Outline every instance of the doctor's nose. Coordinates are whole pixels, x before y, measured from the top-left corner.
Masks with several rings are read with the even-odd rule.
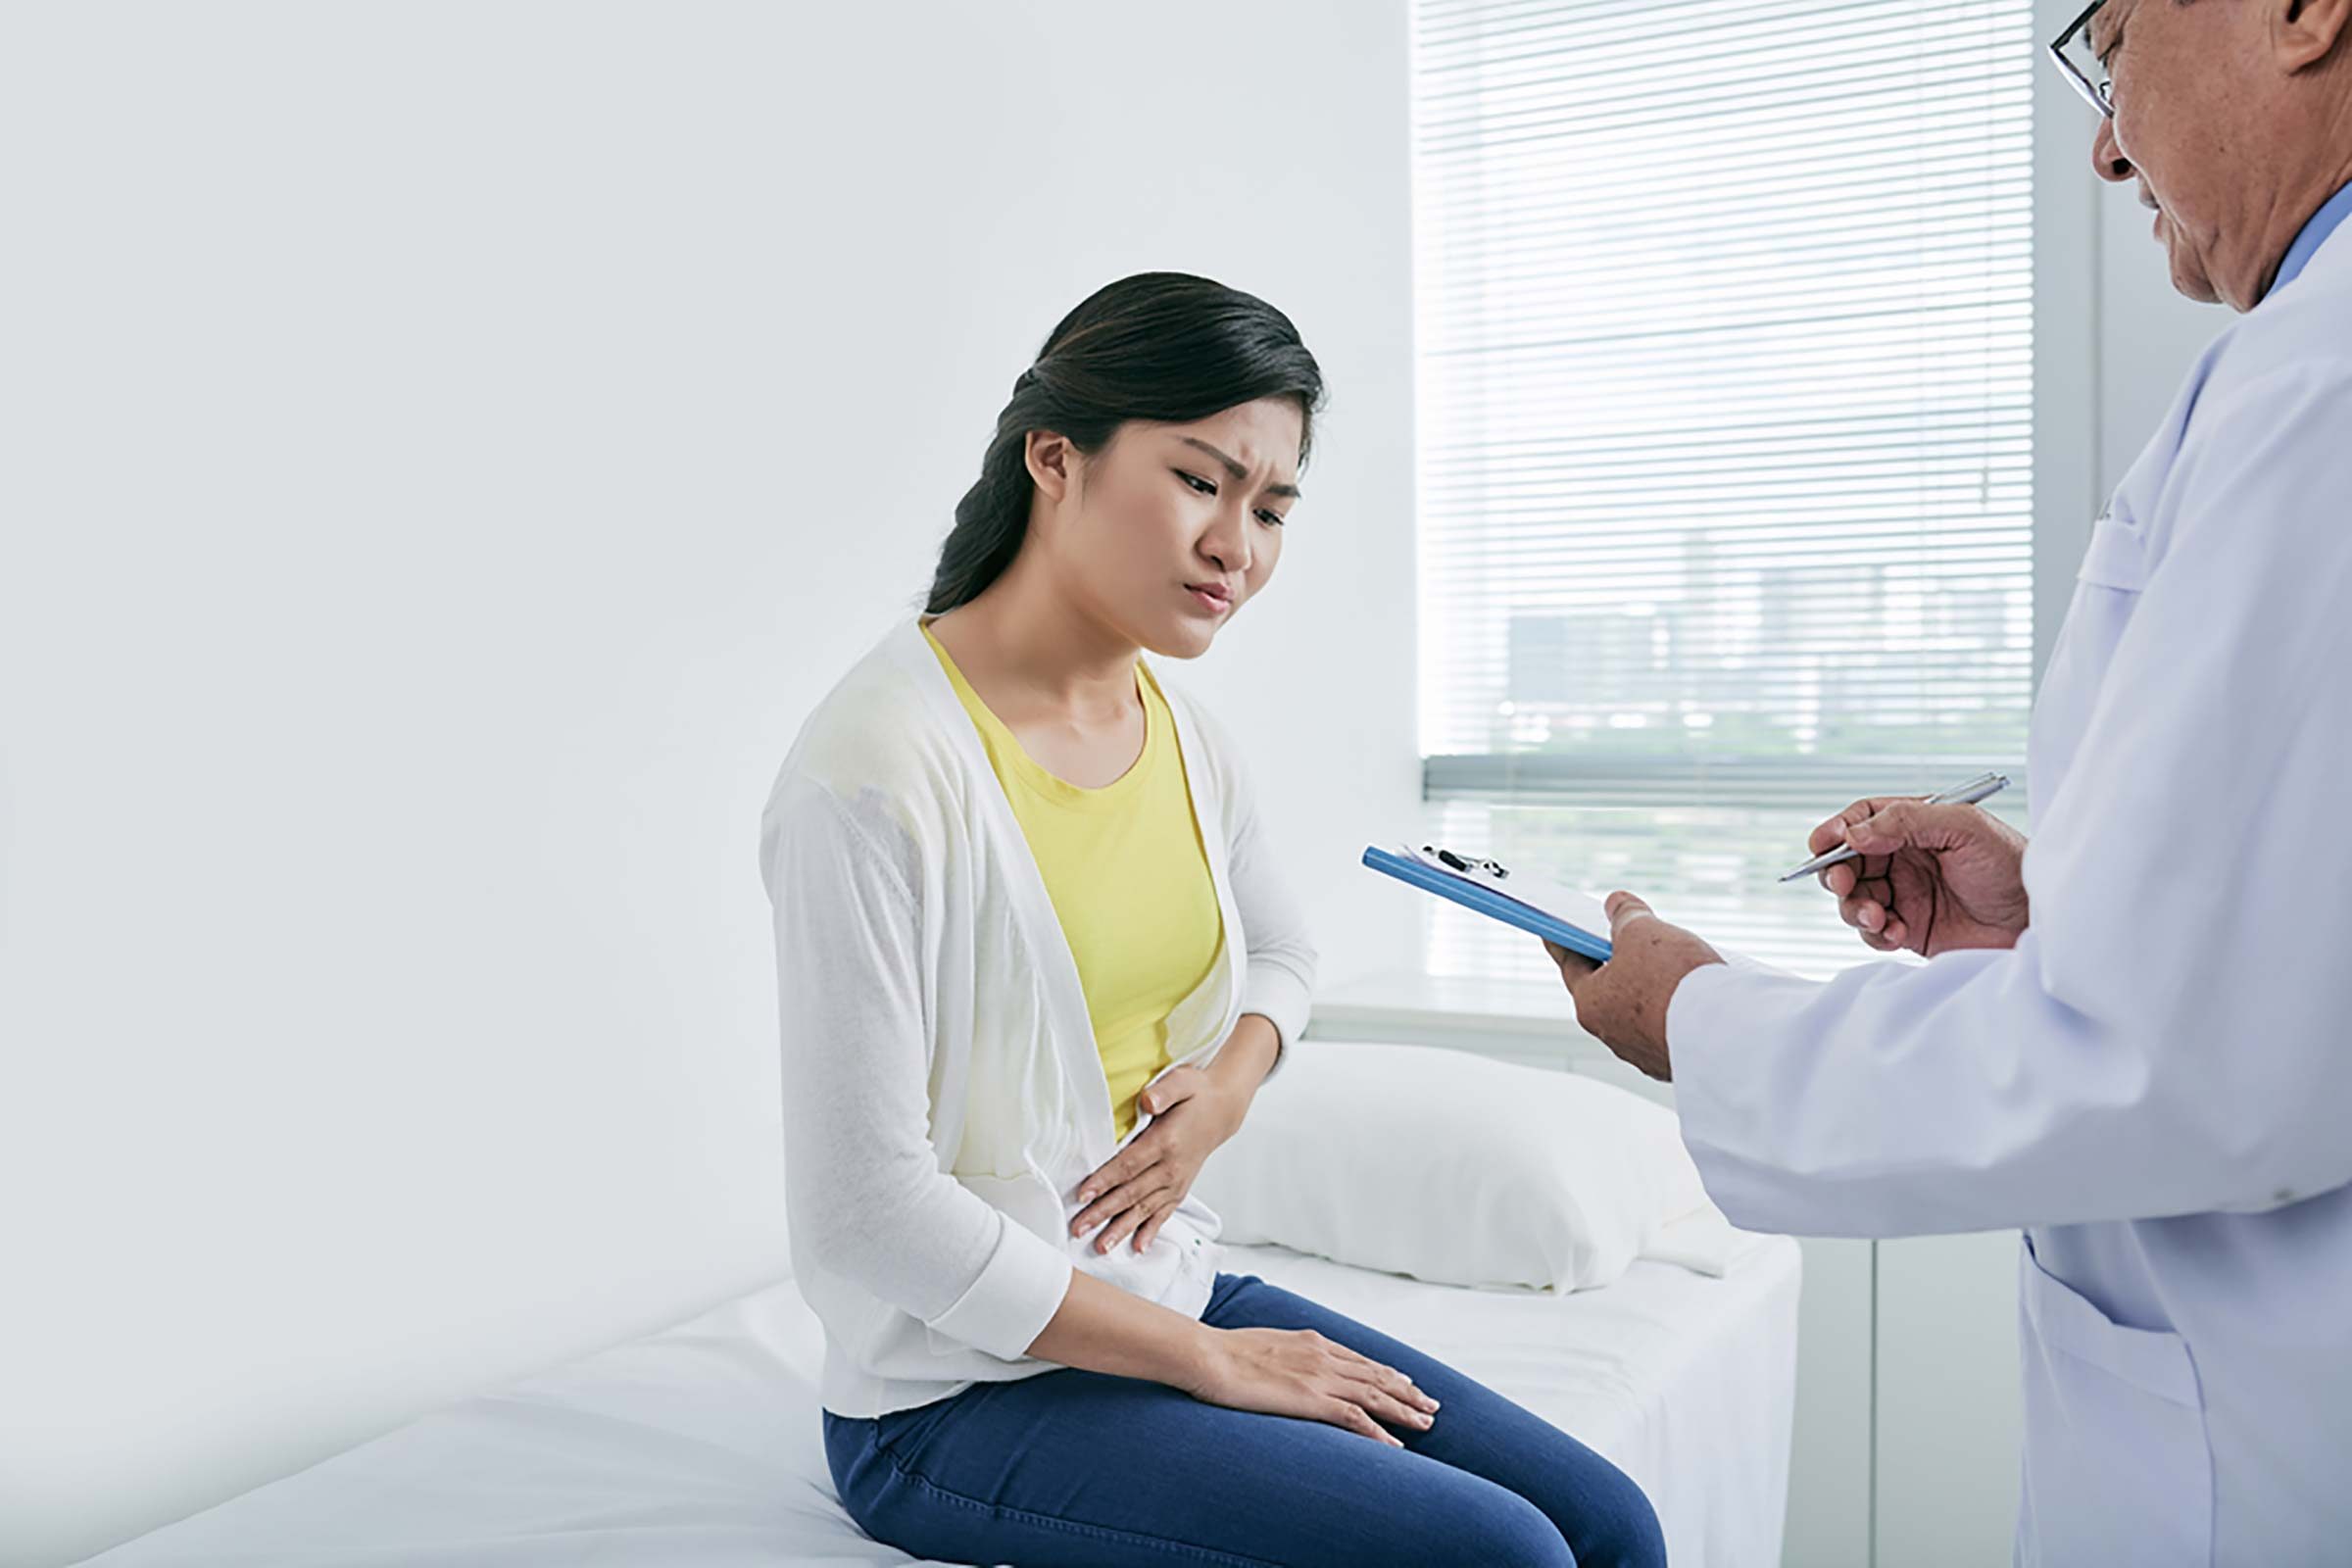
[[[2100,178],[2112,182],[2120,183],[2132,178],[2136,171],[2130,159],[2124,155],[2116,138],[2113,118],[2102,117],[2094,138],[2093,151],[2094,168]]]

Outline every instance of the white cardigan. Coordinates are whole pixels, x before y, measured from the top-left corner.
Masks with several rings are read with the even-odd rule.
[[[916,622],[906,621],[861,660],[808,719],[776,781],[762,818],[762,871],[773,907],[780,999],[788,1224],[797,1281],[827,1331],[821,1403],[840,1416],[870,1417],[946,1398],[977,1382],[1013,1380],[1052,1369],[1023,1353],[1058,1309],[1075,1267],[1193,1317],[1204,1308],[1216,1271],[1218,1217],[1189,1197],[1141,1256],[1124,1245],[1105,1257],[1068,1233],[1076,1186],[1120,1148],[1080,978],[1041,874],[969,717]],[[1225,939],[1211,973],[1169,1018],[1171,1067],[1207,1061],[1248,1011],[1267,1016],[1286,1050],[1306,1023],[1315,957],[1298,908],[1274,870],[1234,748],[1201,709],[1164,683],[1223,921]]]

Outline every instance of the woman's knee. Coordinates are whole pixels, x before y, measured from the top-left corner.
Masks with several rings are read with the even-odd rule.
[[[1610,1465],[1602,1478],[1581,1489],[1562,1524],[1581,1568],[1664,1568],[1667,1558],[1663,1534],[1653,1506],[1641,1487],[1621,1471]]]
[[[1456,1498],[1415,1522],[1410,1543],[1399,1542],[1398,1561],[1475,1563],[1505,1568],[1578,1568],[1579,1560],[1551,1520],[1532,1501],[1499,1486],[1489,1485]]]

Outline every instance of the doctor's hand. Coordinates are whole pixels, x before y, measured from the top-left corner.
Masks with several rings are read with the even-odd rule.
[[[1725,961],[1709,945],[1692,933],[1660,920],[1641,899],[1620,891],[1611,895],[1605,904],[1612,925],[1612,958],[1600,964],[1547,941],[1545,946],[1574,1000],[1580,1025],[1603,1042],[1618,1057],[1653,1079],[1671,1080],[1672,1072],[1666,1031],[1666,1012],[1683,978],[1699,967]]]
[[[1139,1109],[1154,1118],[1138,1136],[1081,1184],[1076,1199],[1083,1207],[1070,1228],[1074,1237],[1102,1227],[1094,1245],[1098,1253],[1107,1253],[1132,1236],[1137,1252],[1147,1250],[1166,1218],[1184,1200],[1209,1154],[1240,1129],[1250,1099],[1206,1069],[1184,1066],[1168,1072],[1144,1090],[1138,1100]]]
[[[1934,806],[1913,798],[1862,800],[1817,827],[1808,840],[1812,854],[1822,854],[1850,843],[1861,856],[1818,873],[1823,887],[1838,899],[1840,916],[1877,952],[1907,950],[1930,957],[1958,949],[2011,948],[2028,924],[2029,903],[2022,872],[2027,837],[1976,806]]]

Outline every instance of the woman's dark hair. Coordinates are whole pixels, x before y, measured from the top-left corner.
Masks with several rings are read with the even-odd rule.
[[[1011,564],[1025,538],[1034,488],[1026,464],[1026,437],[1041,428],[1062,435],[1086,456],[1101,452],[1126,420],[1187,423],[1264,397],[1294,397],[1302,413],[1300,463],[1305,461],[1313,415],[1323,400],[1322,373],[1289,318],[1264,301],[1205,278],[1173,272],[1150,272],[1119,279],[1080,303],[1049,335],[1034,365],[1017,377],[987,451],[979,477],[956,506],[955,524],[944,544],[925,612],[938,615],[977,598]]]

